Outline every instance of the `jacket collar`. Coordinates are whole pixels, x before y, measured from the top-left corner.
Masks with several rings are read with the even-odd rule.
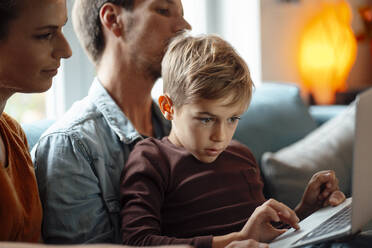
[[[88,95],[91,100],[96,106],[99,112],[101,112],[106,121],[111,129],[117,134],[121,141],[127,144],[131,143],[138,139],[142,139],[142,137],[134,127],[128,118],[122,111],[96,77],[94,80],[90,89]],[[170,124],[162,115],[157,105],[153,101],[152,108],[152,119],[155,136],[159,138],[168,135],[170,128]]]

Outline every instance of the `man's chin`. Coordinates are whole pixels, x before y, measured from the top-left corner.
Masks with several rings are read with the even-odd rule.
[[[161,67],[157,68],[152,68],[154,67],[148,69],[148,74],[154,82],[158,79],[161,78]]]

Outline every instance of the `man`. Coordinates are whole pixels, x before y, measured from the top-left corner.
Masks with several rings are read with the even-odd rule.
[[[181,0],[75,0],[73,12],[73,24],[80,41],[95,65],[97,73],[87,97],[73,105],[63,118],[49,129],[42,137],[32,152],[44,214],[42,233],[45,243],[121,243],[119,208],[119,194],[120,174],[131,150],[137,141],[149,136],[159,138],[168,134],[169,127],[152,101],[151,90],[156,79],[160,77],[161,69],[161,61],[169,40],[186,29],[191,29],[190,25],[184,20]]]

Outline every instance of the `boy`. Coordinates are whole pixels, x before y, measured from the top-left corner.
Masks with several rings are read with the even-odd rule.
[[[173,123],[170,136],[161,140],[147,139],[139,143],[131,154],[123,172],[121,189],[122,203],[122,228],[124,244],[140,246],[145,245],[188,244],[198,247],[224,247],[233,241],[252,239],[266,243],[286,230],[272,227],[271,221],[286,223],[297,229],[299,219],[294,211],[273,199],[266,201],[262,192],[263,186],[258,167],[250,150],[242,144],[231,140],[241,115],[246,111],[252,95],[252,83],[247,65],[228,43],[216,36],[205,36],[199,37],[181,36],[171,43],[162,61],[162,73],[164,85],[164,94],[159,99],[160,108],[165,117]],[[296,209],[297,214],[304,216],[323,205],[329,204],[336,205],[343,201],[345,197],[338,191],[337,180],[332,172],[322,172],[315,175],[309,185],[302,201]]]

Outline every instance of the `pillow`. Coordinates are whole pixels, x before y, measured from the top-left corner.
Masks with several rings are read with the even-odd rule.
[[[249,147],[256,158],[257,162],[261,162],[261,157],[263,153],[269,151],[274,152],[295,142],[306,136],[307,134],[316,129],[317,125],[311,116],[308,110],[308,106],[306,106],[301,98],[299,89],[296,85],[287,83],[268,83],[266,82],[257,87],[253,94],[251,103],[246,113],[242,116],[235,133],[234,138]]]
[[[301,140],[294,144],[282,149],[275,153],[268,152],[263,155],[261,167],[265,179],[265,188],[270,197],[274,198],[284,203],[293,208],[298,204],[300,200],[308,182],[314,173],[323,170],[334,170],[339,180],[340,190],[349,196],[351,189],[351,171],[353,147],[355,111],[355,104],[353,103],[347,109],[337,116],[324,124]]]

